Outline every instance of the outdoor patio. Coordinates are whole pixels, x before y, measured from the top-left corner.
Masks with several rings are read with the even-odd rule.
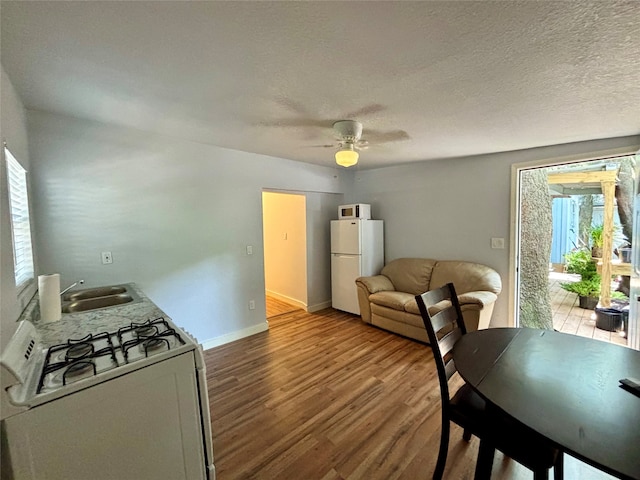
[[[579,307],[578,296],[561,288],[560,283],[568,281],[577,280],[579,277],[575,275],[555,272],[550,272],[549,277],[549,284],[553,317],[553,323],[554,329],[563,332],[605,341],[622,345],[626,345],[626,338],[620,336],[618,332],[612,332],[596,328],[595,323],[595,319],[592,320],[593,310],[587,310]]]

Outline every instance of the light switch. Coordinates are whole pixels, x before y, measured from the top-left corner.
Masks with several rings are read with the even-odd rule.
[[[495,238],[491,238],[491,248],[494,249],[504,249],[505,247],[504,238],[497,238],[493,237]]]
[[[113,263],[113,259],[112,254],[111,252],[102,252],[101,255],[102,260],[102,264],[111,264]]]
[[[253,254],[253,250],[251,245],[247,245],[246,247],[246,251],[247,255],[251,255]]]

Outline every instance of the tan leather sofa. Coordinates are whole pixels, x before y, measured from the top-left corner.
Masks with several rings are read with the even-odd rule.
[[[476,263],[461,261],[443,261],[421,258],[401,258],[392,261],[385,265],[378,276],[358,277],[356,281],[360,311],[363,322],[421,341],[428,342],[426,331],[415,299],[416,295],[452,282],[456,288],[467,331],[488,328],[495,302],[502,287],[500,275],[490,267]],[[437,305],[432,308],[437,310]]]

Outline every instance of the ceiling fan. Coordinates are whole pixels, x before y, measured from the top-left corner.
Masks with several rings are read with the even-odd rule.
[[[258,126],[265,127],[290,128],[307,129],[306,139],[316,138],[324,130],[332,125],[336,143],[321,145],[311,145],[307,147],[316,148],[320,147],[329,148],[337,148],[336,161],[341,166],[348,167],[356,164],[359,157],[359,151],[374,145],[411,139],[405,130],[378,131],[367,129],[364,134],[366,139],[361,138],[363,134],[363,127],[360,122],[353,120],[341,120],[333,122],[317,118],[308,111],[305,106],[294,100],[282,96],[275,99],[277,104],[294,113],[294,117],[273,120],[261,121]],[[372,103],[350,112],[341,114],[338,118],[359,118],[363,116],[377,115],[388,107],[377,103]]]
[[[315,147],[334,148],[338,148],[335,154],[335,159],[337,164],[344,167],[349,167],[354,165],[358,162],[359,156],[359,151],[369,147],[369,141],[362,138],[363,128],[362,124],[354,120],[341,120],[333,123],[333,129],[337,140],[337,144],[314,145]],[[373,131],[369,130],[366,134],[371,135],[375,138],[374,143],[377,144],[394,141],[410,139],[409,135],[403,130],[384,132]]]
[[[361,139],[362,131],[363,128],[361,123],[351,120],[342,120],[334,123],[333,128],[338,136],[339,148],[335,155],[336,163],[344,167],[349,167],[354,165],[358,162],[359,155],[358,151],[368,147],[368,142]]]

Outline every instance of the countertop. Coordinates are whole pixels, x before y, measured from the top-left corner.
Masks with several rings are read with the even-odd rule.
[[[123,326],[128,326],[132,322],[140,323],[162,317],[167,320],[172,321],[159,307],[152,302],[136,284],[132,283],[120,284],[125,285],[133,290],[140,297],[140,301],[96,310],[74,313],[63,313],[59,321],[43,323],[40,318],[39,299],[37,292],[27,306],[19,320],[27,320],[34,324],[39,335],[42,344],[45,348],[65,342],[69,339],[80,339],[91,333],[112,332]]]

